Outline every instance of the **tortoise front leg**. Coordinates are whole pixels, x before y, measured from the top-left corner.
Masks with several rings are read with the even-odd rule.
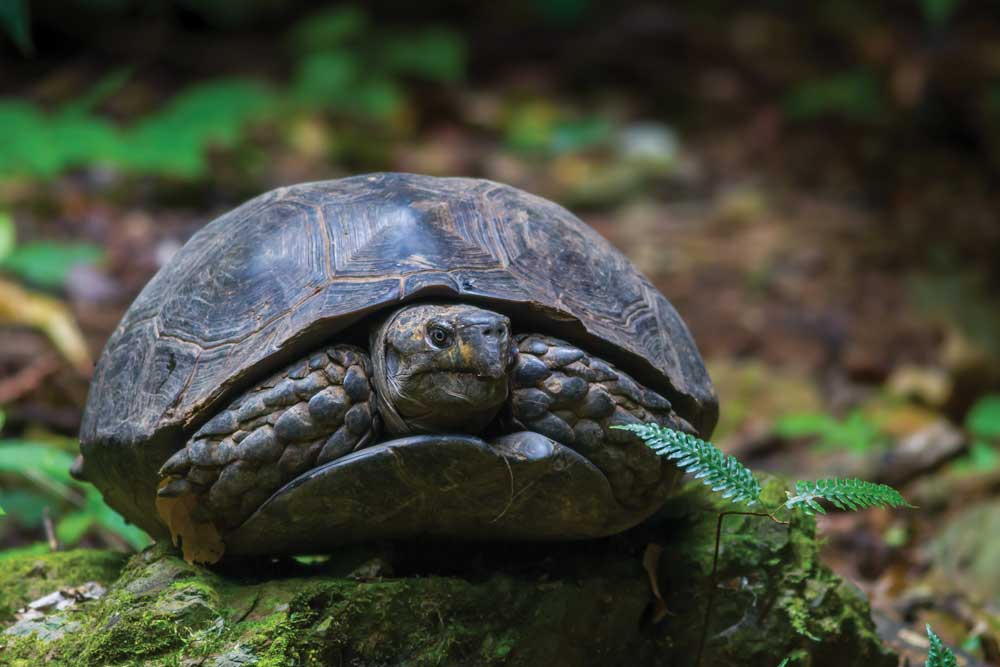
[[[657,456],[632,433],[610,428],[617,425],[651,422],[694,433],[691,426],[673,412],[669,401],[657,393],[641,386],[629,376],[608,363],[558,339],[538,334],[522,334],[515,338],[519,353],[512,375],[511,417],[514,429],[521,428],[542,434],[577,451],[598,466],[606,476],[619,503],[628,508],[646,505],[653,493],[660,493],[678,475],[675,466]]]
[[[200,428],[185,445],[163,465],[159,474],[167,480],[157,494],[170,499],[193,494],[198,499],[191,517],[196,522],[212,522],[224,532],[238,526],[278,489],[307,470],[344,455],[373,441],[379,426],[370,382],[371,364],[366,352],[352,346],[337,344],[287,367],[241,396]]]

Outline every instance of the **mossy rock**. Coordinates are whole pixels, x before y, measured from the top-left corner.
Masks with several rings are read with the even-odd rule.
[[[247,562],[210,570],[186,564],[162,545],[133,557],[102,599],[50,614],[45,623],[65,630],[45,639],[42,632],[10,634],[14,619],[9,609],[30,597],[108,574],[109,555],[96,552],[57,554],[40,559],[90,561],[76,579],[48,577],[35,582],[32,566],[14,559],[10,564],[25,580],[16,596],[0,597],[8,606],[0,617],[0,666],[70,665],[77,667],[116,665],[206,666],[211,667],[310,665],[542,665],[549,667],[613,664],[691,666],[702,628],[718,501],[699,487],[680,493],[654,521],[628,534],[601,541],[555,545],[495,545],[413,544],[348,550],[317,564],[282,559]],[[864,599],[819,563],[812,521],[803,520],[788,528],[758,517],[730,517],[726,523],[719,581],[703,665],[776,665],[789,654],[799,658],[795,665],[893,667],[897,661],[878,641]],[[649,580],[641,562],[649,543],[662,545],[658,582],[671,614],[655,623]],[[393,576],[373,577],[384,562],[392,563]]]
[[[16,610],[30,602],[54,591],[92,581],[108,586],[117,579],[127,559],[122,553],[80,549],[75,551],[51,553],[40,555],[34,554],[16,555],[11,553],[9,557],[0,558],[0,623],[9,620]]]

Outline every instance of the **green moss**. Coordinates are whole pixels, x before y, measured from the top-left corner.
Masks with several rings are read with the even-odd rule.
[[[158,546],[132,558],[106,597],[69,612],[80,629],[56,640],[0,635],[0,667],[41,664],[71,667],[215,665],[255,664],[261,667],[333,664],[439,666],[470,664],[561,667],[615,664],[672,665],[690,662],[701,628],[714,540],[716,499],[698,488],[681,493],[661,517],[629,535],[585,544],[527,547],[494,553],[494,547],[471,548],[459,554],[448,551],[433,561],[450,573],[366,581],[350,580],[332,566],[269,562],[227,573],[186,565],[167,549]],[[853,664],[881,667],[894,664],[877,642],[864,602],[819,563],[811,518],[787,527],[756,517],[734,517],[726,523],[716,607],[711,621],[706,665],[776,664],[788,654],[798,655],[798,664],[816,667]],[[673,615],[653,626],[648,617],[651,595],[641,555],[650,541],[665,546],[658,581]],[[767,485],[766,493],[781,493],[780,485]]]
[[[725,519],[715,604],[709,626],[705,663],[720,666],[774,663],[798,650],[798,664],[818,667],[863,664],[873,667],[894,667],[898,662],[877,638],[867,603],[821,563],[813,518],[795,514],[790,525],[778,524],[763,516],[732,516]],[[707,575],[711,570],[717,512],[733,509],[717,497],[690,487],[675,500],[673,510],[691,519],[675,535],[686,547],[681,551],[668,551],[660,569],[668,571],[666,588],[676,591],[668,600],[678,600],[667,622],[669,632],[675,639],[673,650],[676,657],[695,653],[701,630],[691,619],[703,617],[708,589],[704,580],[694,581],[683,573],[698,572]],[[764,500],[778,500],[784,496],[784,483],[772,479],[764,485]]]
[[[58,552],[41,555],[30,555],[18,558],[4,559],[0,566],[0,624],[11,620],[15,611],[31,601],[62,588],[78,586],[93,580],[106,586],[117,579],[127,558],[124,554],[91,550],[77,550],[66,552]]]

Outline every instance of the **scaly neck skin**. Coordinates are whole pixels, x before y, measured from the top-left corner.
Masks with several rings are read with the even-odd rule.
[[[476,433],[483,430],[494,418],[508,397],[508,373],[516,353],[511,339],[509,319],[497,313],[465,304],[416,304],[396,310],[374,329],[371,336],[371,351],[380,410],[390,435],[451,432]]]

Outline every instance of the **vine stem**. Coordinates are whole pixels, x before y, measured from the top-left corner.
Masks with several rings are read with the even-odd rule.
[[[722,530],[724,519],[728,516],[752,516],[765,517],[780,525],[789,525],[789,522],[778,519],[774,514],[775,510],[767,512],[731,511],[719,512],[715,532],[715,541],[712,568],[709,579],[709,589],[706,604],[702,630],[694,663],[694,667],[700,667],[703,654],[707,639],[709,624],[718,582],[718,566],[720,551]]]

